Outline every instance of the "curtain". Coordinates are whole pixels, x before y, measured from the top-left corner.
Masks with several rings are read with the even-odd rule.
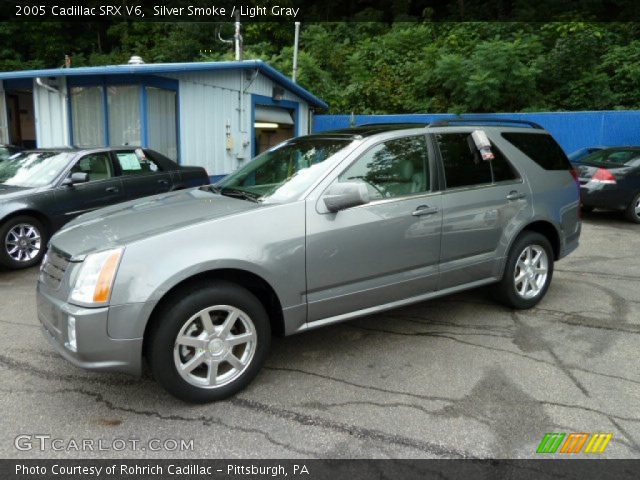
[[[104,146],[104,122],[103,99],[102,87],[73,87],[71,90],[71,101],[73,132],[73,139],[74,145],[82,147],[95,146]]]
[[[138,146],[142,143],[141,135],[140,108],[140,88],[137,86],[109,86],[107,89],[107,96],[109,123],[110,146],[121,146],[125,145]]]
[[[174,91],[151,87],[146,87],[147,97],[147,113],[148,147],[161,153],[173,160],[177,160],[177,140],[176,117],[176,94]]]

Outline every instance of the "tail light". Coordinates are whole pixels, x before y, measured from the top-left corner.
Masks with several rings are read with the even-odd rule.
[[[593,176],[591,180],[593,182],[608,184],[617,184],[616,179],[614,175],[608,169],[604,168],[598,168],[598,169]]]
[[[573,166],[570,170],[570,172],[575,182],[579,185],[579,174],[576,168],[574,167]]]

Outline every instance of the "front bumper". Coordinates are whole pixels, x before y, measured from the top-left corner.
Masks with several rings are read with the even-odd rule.
[[[109,311],[109,307],[95,308],[85,308],[69,304],[53,297],[42,291],[41,285],[38,283],[37,296],[37,311],[44,335],[64,358],[78,367],[89,370],[122,372],[140,376],[142,360],[142,338],[134,339],[114,339],[108,336],[107,323]],[[68,320],[70,316],[75,317],[76,329],[77,351],[70,349],[68,345]]]

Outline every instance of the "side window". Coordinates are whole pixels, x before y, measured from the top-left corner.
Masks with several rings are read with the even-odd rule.
[[[451,133],[449,134],[440,134],[436,135],[443,162],[447,188],[454,188],[491,183],[492,181],[491,170],[489,162],[482,160],[471,147],[469,141],[470,134],[466,133]]]
[[[124,176],[137,175],[154,174],[160,172],[161,169],[156,162],[145,156],[140,156],[135,152],[116,152],[116,156],[121,169]]]
[[[108,179],[113,177],[113,169],[108,154],[104,153],[97,153],[84,156],[73,166],[71,173],[78,173],[76,172],[87,173],[89,176],[89,181],[96,181]]]
[[[489,184],[502,181],[513,180],[519,177],[504,155],[496,146],[492,144],[492,151],[494,155],[494,159],[490,161],[483,161],[475,147],[469,133],[448,133],[436,135],[442,157],[447,189],[478,185]]]
[[[516,180],[520,178],[519,174],[515,170],[505,156],[496,146],[492,144],[492,151],[494,155],[494,159],[489,162],[492,170],[493,182],[498,182],[512,180]]]
[[[546,170],[571,170],[571,165],[565,153],[550,134],[519,132],[506,132],[501,135],[522,152],[529,157],[540,166]]]
[[[428,150],[425,136],[421,135],[390,140],[372,147],[344,172],[339,177],[338,182],[362,182],[366,184],[372,200],[397,197],[428,191],[430,189],[428,163]]]

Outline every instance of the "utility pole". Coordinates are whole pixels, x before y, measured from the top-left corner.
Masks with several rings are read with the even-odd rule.
[[[298,62],[299,35],[300,27],[300,22],[295,22],[295,31],[294,42],[293,61],[292,80],[295,84],[297,78]]]
[[[240,16],[239,11],[236,11],[235,30],[234,41],[235,39],[235,60],[238,61],[242,60],[242,42],[241,29]]]

